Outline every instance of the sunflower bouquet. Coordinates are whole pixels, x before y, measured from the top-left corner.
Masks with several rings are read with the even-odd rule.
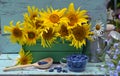
[[[24,20],[22,22],[18,21],[14,26],[13,21],[11,21],[9,26],[5,26],[4,29],[4,30],[7,34],[9,31],[10,35],[10,38],[13,43],[19,43],[21,45],[29,45],[27,46],[35,45],[38,39],[39,41],[40,39],[41,44],[44,48],[51,47],[52,47],[52,44],[57,43],[58,40],[56,39],[60,38],[64,44],[64,41],[68,41],[70,42],[70,46],[74,46],[76,49],[80,48],[84,45],[86,45],[86,39],[92,40],[91,39],[91,35],[92,33],[90,29],[89,16],[87,13],[87,10],[80,10],[80,7],[76,9],[74,7],[74,3],[70,3],[68,7],[69,8],[55,9],[51,7],[46,9],[39,9],[33,6],[32,7],[28,6],[28,12],[23,15],[24,16]]]

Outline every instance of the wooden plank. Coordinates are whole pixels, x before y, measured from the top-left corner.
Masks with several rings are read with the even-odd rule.
[[[62,75],[60,76],[67,75],[87,75],[85,76],[92,75],[90,76],[95,75],[95,76],[98,75],[105,75],[106,71],[107,70],[100,70],[98,66],[102,65],[104,63],[88,63],[85,71],[83,72],[79,72],[75,73],[77,72],[72,72],[67,69],[69,68],[63,68],[68,70],[68,73],[62,73],[64,72],[59,73],[56,71],[52,72],[48,72],[48,69],[39,69],[31,67],[25,68],[26,69],[21,69],[13,71],[10,71],[4,72],[3,69],[8,66],[13,66],[14,64],[13,63],[15,60],[0,60],[0,74],[1,76],[8,75],[8,76],[17,75],[17,76],[20,75],[25,75],[23,76],[28,75],[26,76],[30,75],[34,76],[35,75],[39,76],[38,75],[44,76],[42,75],[57,75],[55,76]],[[9,54],[9,56],[13,59],[14,59],[18,56],[15,54]],[[60,64],[54,64],[50,67],[53,68],[55,66],[60,66]],[[4,57],[2,58],[4,59]]]

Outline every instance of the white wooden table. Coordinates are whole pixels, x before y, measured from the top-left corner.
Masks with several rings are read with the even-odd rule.
[[[104,63],[88,63],[85,71],[83,72],[74,72],[68,71],[68,73],[59,72],[61,73],[59,73],[55,71],[53,72],[49,72],[48,69],[44,69],[43,71],[43,69],[39,69],[31,67],[25,68],[26,69],[21,69],[13,71],[8,71],[4,72],[3,69],[8,66],[13,66],[14,64],[14,62],[15,58],[19,55],[17,54],[3,54],[1,55],[0,56],[0,76],[5,76],[3,75],[7,76],[5,75],[10,76],[19,76],[17,75],[22,76],[32,76],[30,75],[34,76],[38,76],[42,75],[40,76],[47,75],[49,76],[50,75],[54,76],[52,75],[56,76],[54,75],[58,76],[59,75],[64,76],[68,75],[69,76],[81,75],[84,76],[82,75],[87,76],[101,76],[105,75],[106,71],[107,70],[100,70],[100,67],[98,67]],[[53,64],[51,67],[51,68],[55,66],[59,66],[58,65],[60,66],[60,64]],[[12,58],[12,60],[10,59],[8,58]]]

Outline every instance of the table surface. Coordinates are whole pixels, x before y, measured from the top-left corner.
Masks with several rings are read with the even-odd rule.
[[[49,69],[39,69],[32,67],[30,67],[22,69],[18,69],[13,71],[12,69],[12,71],[8,71],[4,72],[3,70],[5,67],[12,66],[15,64],[15,58],[19,55],[17,54],[4,54],[0,55],[0,75],[9,75],[7,76],[14,75],[28,75],[26,76],[31,75],[35,75],[33,76],[38,75],[43,75],[41,76],[46,75],[58,75],[56,76],[60,75],[64,76],[62,75],[71,75],[69,76],[76,75],[81,75],[92,76],[96,75],[94,76],[105,75],[106,74],[106,70],[104,69],[101,70],[99,66],[103,64],[102,62],[100,63],[87,63],[87,66],[85,71],[83,72],[72,72],[68,70],[68,72],[66,73],[61,72],[59,73],[55,71],[53,72],[48,72]],[[62,66],[59,64],[54,64],[49,68],[53,68],[55,66]]]

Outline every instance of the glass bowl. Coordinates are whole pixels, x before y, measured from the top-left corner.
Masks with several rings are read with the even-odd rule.
[[[70,71],[77,72],[81,72],[85,71],[86,65],[88,62],[88,56],[79,54],[74,54],[67,57],[67,66]]]

